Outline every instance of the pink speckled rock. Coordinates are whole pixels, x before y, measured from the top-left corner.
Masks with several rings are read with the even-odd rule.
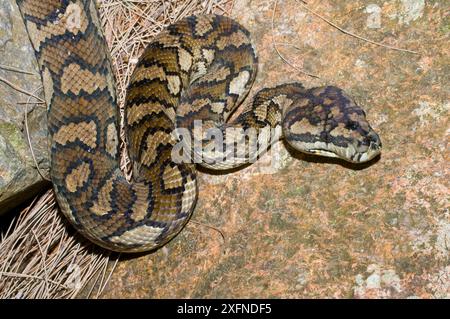
[[[450,297],[449,281],[438,278],[450,278],[450,242],[448,122],[449,100],[449,27],[444,22],[445,2],[424,3],[418,0],[414,7],[401,2],[386,2],[377,6],[370,1],[308,1],[308,6],[348,30],[375,41],[419,51],[419,56],[373,45],[344,34],[309,13],[295,0],[279,0],[272,33],[273,0],[235,0],[234,17],[252,31],[259,53],[260,67],[255,89],[297,79],[308,87],[330,84],[342,87],[366,109],[369,119],[382,138],[383,150],[380,159],[367,165],[356,166],[288,152],[281,143],[271,165],[267,160],[225,176],[202,173],[200,177],[200,198],[192,220],[220,229],[226,240],[213,228],[190,222],[181,234],[164,248],[155,253],[120,261],[103,297],[140,297],[151,298],[194,297],[202,298],[265,297],[354,297],[359,298]],[[296,67],[317,75],[320,79],[304,76],[282,60],[274,50],[272,36],[281,54]]]

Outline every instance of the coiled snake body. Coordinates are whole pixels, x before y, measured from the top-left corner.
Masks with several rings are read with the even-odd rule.
[[[272,143],[260,143],[260,137],[277,128],[282,128],[282,138],[298,150],[309,153],[341,158],[353,162],[369,161],[381,151],[380,139],[366,121],[364,112],[341,89],[330,86],[306,90],[300,83],[289,83],[261,90],[256,95],[251,106],[232,122],[227,120],[246,96],[254,80],[257,68],[257,58],[247,30],[231,19],[216,15],[192,16],[171,25],[155,38],[142,55],[131,78],[125,104],[125,125],[128,152],[133,165],[133,179],[128,183],[119,167],[119,127],[114,78],[95,3],[89,0],[17,0],[40,67],[48,110],[48,126],[51,151],[51,177],[59,206],[77,230],[92,241],[107,249],[125,252],[145,251],[160,247],[176,235],[191,216],[197,197],[197,188],[194,158],[200,158],[200,164],[215,169],[228,169],[256,160]],[[230,146],[253,139],[236,133],[240,130],[252,131],[256,147],[237,151]],[[192,156],[181,162],[174,155],[178,144]],[[217,145],[217,136],[222,134],[225,139]],[[183,130],[191,135],[178,134]],[[200,122],[202,130],[196,131]]]

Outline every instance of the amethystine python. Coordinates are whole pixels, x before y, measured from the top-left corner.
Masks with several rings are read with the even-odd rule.
[[[229,120],[231,114],[244,99],[253,83],[257,69],[257,56],[248,31],[232,19],[216,15],[190,16],[168,27],[157,36],[141,56],[131,77],[125,104],[125,126],[128,153],[133,165],[133,178],[129,183],[119,167],[119,128],[117,100],[109,53],[102,32],[95,2],[88,0],[17,0],[40,68],[48,111],[48,125],[51,160],[51,178],[60,209],[81,234],[104,248],[124,252],[146,251],[160,247],[176,235],[189,220],[197,200],[197,187],[195,165],[192,160],[181,162],[173,157],[175,147],[181,143],[196,158],[200,157],[200,164],[215,169],[227,169],[256,160],[271,145],[258,142],[252,151],[235,152],[226,138],[219,147],[212,148],[213,135],[235,136],[239,129],[252,129],[256,138],[282,127],[282,137],[298,151],[343,159],[355,163],[368,161],[380,153],[381,141],[366,120],[364,111],[339,88],[331,86],[306,89],[299,83],[288,83],[259,91],[250,106],[234,120]],[[186,129],[193,138],[178,135],[175,129]],[[237,143],[248,143],[251,138],[239,136]],[[201,123],[203,130],[196,131],[196,124]],[[209,129],[214,129],[215,134],[209,134]]]

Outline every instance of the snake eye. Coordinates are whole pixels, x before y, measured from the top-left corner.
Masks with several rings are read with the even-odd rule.
[[[350,122],[346,124],[346,128],[350,130],[356,130],[358,128],[358,124],[355,122]]]

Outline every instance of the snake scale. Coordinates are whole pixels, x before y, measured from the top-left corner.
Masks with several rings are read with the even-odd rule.
[[[236,108],[242,103],[254,81],[257,69],[257,56],[248,31],[232,19],[217,15],[203,15],[187,17],[168,27],[157,36],[141,56],[131,77],[125,104],[125,128],[128,152],[133,168],[133,179],[128,182],[119,167],[119,119],[114,77],[95,2],[88,0],[17,0],[40,68],[48,111],[48,125],[51,160],[51,178],[59,207],[78,232],[102,247],[119,252],[136,252],[156,249],[171,240],[189,220],[197,200],[196,163],[214,169],[227,169],[253,162],[274,142],[261,143],[258,138],[280,128],[282,133],[276,140],[283,138],[296,149],[302,152],[340,158],[355,163],[368,161],[381,152],[381,140],[367,122],[364,111],[339,88],[331,86],[306,89],[299,83],[288,83],[260,90],[244,112],[233,120],[228,120]],[[199,160],[180,161],[173,157],[177,145]],[[255,140],[256,148],[237,151],[230,146]],[[254,139],[237,134],[241,129],[253,132]],[[225,137],[218,145],[213,137],[221,134]],[[181,131],[192,133],[187,137],[176,132]]]

